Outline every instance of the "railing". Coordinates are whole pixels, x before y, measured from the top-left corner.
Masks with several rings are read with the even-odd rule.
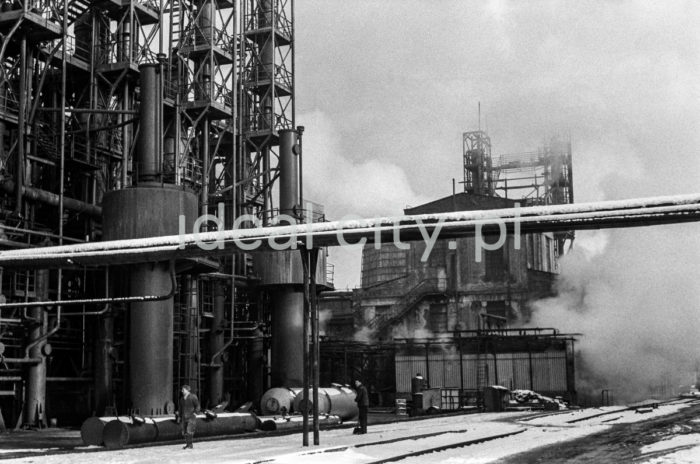
[[[150,63],[157,63],[157,54],[147,46],[133,42],[129,43],[124,41],[115,41],[103,42],[95,46],[96,63],[100,65],[122,63],[133,63],[137,64]]]
[[[287,66],[276,64],[274,66],[274,70],[271,63],[267,64],[257,62],[257,60],[253,60],[248,63],[244,71],[243,76],[244,82],[251,82],[258,83],[262,81],[272,81],[290,88],[292,87],[292,73]]]
[[[367,326],[371,329],[382,329],[388,324],[402,317],[411,309],[427,294],[432,293],[439,292],[441,287],[440,283],[445,279],[434,278],[430,278],[422,281],[412,288],[390,307],[386,313],[375,315],[375,317],[368,322]]]
[[[274,17],[274,23],[275,29],[288,36],[291,36],[292,28],[291,20],[287,17],[283,10],[279,8],[278,1],[275,1],[275,6],[271,9],[265,9],[259,8],[252,12],[247,13],[245,17],[245,30],[249,31],[272,27]]]
[[[245,132],[252,132],[271,131],[285,129],[292,129],[292,122],[285,114],[277,114],[273,115],[272,122],[270,113],[256,112],[257,113],[246,115],[243,119],[243,128]]]
[[[327,262],[326,265],[326,282],[327,286],[332,287],[334,287],[334,271],[335,265]]]
[[[207,45],[211,47],[219,47],[227,51],[231,51],[235,42],[234,36],[224,29],[212,27],[214,33],[210,35],[208,28],[202,28],[195,24],[191,24],[190,26],[186,27],[182,35],[182,43],[183,47],[198,46]]]

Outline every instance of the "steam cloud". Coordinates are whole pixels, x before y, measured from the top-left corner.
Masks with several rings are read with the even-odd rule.
[[[577,386],[580,393],[599,396],[602,389],[610,389],[615,400],[619,402],[635,401],[653,396],[676,394],[680,384],[692,383],[700,353],[700,288],[698,284],[700,263],[700,243],[693,225],[650,227],[642,234],[634,230],[615,230],[610,233],[608,242],[601,253],[593,254],[579,248],[562,258],[560,275],[556,286],[557,296],[536,302],[530,326],[557,327],[563,332],[582,334],[577,344]]]
[[[324,112],[314,111],[299,117],[310,128],[304,133],[303,144],[304,158],[305,194],[308,199],[324,204],[326,216],[331,220],[340,220],[345,218],[392,216],[401,215],[406,205],[417,205],[427,201],[427,197],[420,196],[415,193],[405,171],[396,164],[380,160],[382,153],[366,153],[358,155],[356,146],[340,146],[338,132]],[[330,260],[335,266],[335,288],[355,287],[361,263],[361,246],[350,246],[348,247],[336,247],[329,250]],[[365,161],[352,161],[359,158]]]

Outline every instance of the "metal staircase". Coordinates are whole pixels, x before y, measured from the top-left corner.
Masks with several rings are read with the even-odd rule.
[[[395,323],[399,321],[421,301],[427,296],[433,294],[441,294],[438,287],[438,283],[439,279],[434,278],[430,279],[425,279],[412,288],[393,304],[387,312],[377,315],[368,322],[367,326],[371,329],[380,332],[382,332]]]

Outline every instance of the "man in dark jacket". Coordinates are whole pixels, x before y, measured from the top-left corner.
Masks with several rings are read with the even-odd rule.
[[[200,406],[199,401],[196,395],[192,393],[189,385],[183,385],[181,388],[182,395],[179,402],[179,406],[178,410],[179,418],[181,424],[182,432],[186,442],[184,449],[193,449],[193,437],[196,425],[196,413],[199,412]]]
[[[359,410],[359,429],[358,434],[363,434],[367,433],[367,418],[369,402],[367,390],[360,380],[355,380],[355,384],[357,393],[355,400],[357,402]]]

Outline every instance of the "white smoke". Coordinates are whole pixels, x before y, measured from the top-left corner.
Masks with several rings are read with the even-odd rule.
[[[324,205],[326,217],[330,220],[340,220],[352,218],[402,215],[406,206],[424,203],[428,199],[415,193],[405,171],[396,164],[382,160],[382,153],[357,153],[357,145],[346,146],[341,144],[338,130],[324,113],[319,110],[301,115],[298,119],[308,128],[303,135],[303,167],[305,198]],[[335,289],[354,287],[359,280],[362,246],[348,246],[329,249],[329,261],[335,265]]]
[[[621,401],[633,401],[658,393],[661,386],[678,385],[690,378],[700,356],[700,298],[700,244],[696,225],[650,227],[643,230],[616,230],[609,233],[608,241],[600,254],[594,254],[577,248],[561,260],[561,272],[556,286],[557,296],[536,302],[530,326],[558,327],[562,332],[583,334],[576,345],[580,358],[577,366],[577,385],[580,393],[599,395],[602,389],[611,389],[614,398]]]

